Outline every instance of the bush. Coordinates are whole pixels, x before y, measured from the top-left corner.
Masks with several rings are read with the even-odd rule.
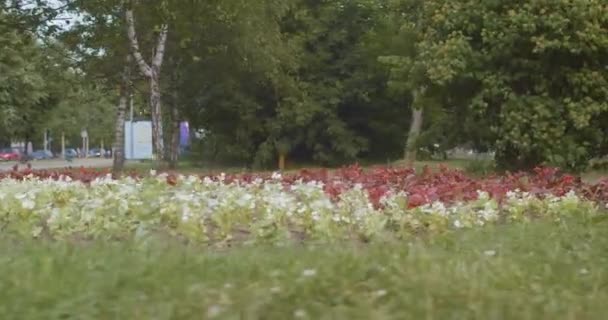
[[[603,170],[608,170],[608,156],[605,156],[605,157],[593,159],[589,162],[589,169],[596,170],[600,170],[605,171]]]

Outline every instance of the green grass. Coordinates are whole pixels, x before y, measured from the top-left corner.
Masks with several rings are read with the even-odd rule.
[[[291,247],[250,247],[217,251],[164,242],[146,244],[97,242],[93,243],[46,243],[3,240],[0,244],[0,319],[205,319],[214,317],[223,319],[445,319],[605,319],[608,307],[608,222],[573,221],[566,224],[544,223],[490,227],[478,230],[458,232],[431,239],[365,245],[343,244]]]

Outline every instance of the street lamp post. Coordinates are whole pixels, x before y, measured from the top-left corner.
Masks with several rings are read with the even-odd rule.
[[[88,134],[87,130],[83,128],[81,131],[82,145],[84,156],[86,159],[88,156],[88,146],[89,148],[88,139]]]

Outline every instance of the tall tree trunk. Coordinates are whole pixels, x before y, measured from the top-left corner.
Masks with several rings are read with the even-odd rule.
[[[412,113],[412,120],[410,125],[410,129],[408,134],[404,156],[405,160],[412,162],[416,160],[417,152],[417,140],[421,132],[423,121],[423,106],[420,105],[420,99],[424,92],[424,88],[420,90],[414,90],[413,94]]]
[[[171,169],[177,168],[179,158],[180,142],[180,125],[179,110],[176,105],[173,105],[171,111],[172,129],[171,134],[172,132],[171,141],[171,151],[169,157],[169,165]]]
[[[120,96],[117,108],[117,116],[115,124],[115,129],[113,158],[113,176],[118,177],[123,170],[125,159],[125,131],[124,133],[126,111],[129,100],[130,70],[130,65],[131,59],[130,55],[127,55],[121,78],[120,89]]]
[[[153,143],[157,160],[162,160],[165,155],[161,100],[160,79],[161,67],[163,62],[168,31],[168,25],[165,24],[161,25],[160,31],[154,51],[151,63],[149,65],[142,56],[135,29],[135,22],[132,8],[127,4],[125,11],[125,15],[127,26],[127,31],[132,53],[142,75],[148,79],[150,90],[150,108],[152,119],[152,127]]]
[[[152,138],[156,155],[158,160],[162,160],[165,154],[164,141],[161,97],[159,77],[157,75],[155,71],[154,74],[150,79],[150,106],[152,118]]]
[[[180,146],[180,112],[179,105],[180,103],[178,87],[180,82],[180,75],[181,59],[171,59],[172,72],[171,79],[172,88],[171,95],[171,106],[170,104],[171,112],[171,138],[168,157],[170,170],[177,168],[179,158]]]

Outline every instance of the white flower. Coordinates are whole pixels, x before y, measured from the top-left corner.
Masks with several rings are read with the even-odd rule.
[[[294,311],[294,317],[299,318],[303,318],[307,316],[305,315],[307,315],[305,311],[301,309],[297,309],[299,310]]]
[[[51,213],[48,218],[47,223],[50,224],[54,223],[56,221],[60,214],[60,210],[57,208],[53,208],[51,211]]]
[[[494,256],[496,255],[496,251],[494,250],[486,250],[485,252],[484,250],[484,255],[489,256]]]
[[[374,294],[375,296],[380,297],[385,296],[387,293],[387,291],[383,289],[379,289],[381,290],[377,290]]]
[[[30,210],[34,209],[36,205],[35,202],[30,199],[24,199],[26,200],[22,200],[22,205],[23,209]]]
[[[316,271],[315,269],[305,269],[304,271],[303,269],[302,276],[307,277],[311,277],[315,276],[317,272]]]
[[[463,226],[463,224],[459,221],[461,220],[455,220],[453,223],[454,227],[458,228],[462,228]]]
[[[254,198],[251,194],[247,193],[247,194],[242,195],[236,202],[237,205],[241,207],[246,207]]]
[[[186,222],[187,221],[193,216],[191,211],[189,207],[187,205],[183,205],[182,208],[182,215],[181,217],[182,221]]]
[[[14,195],[15,199],[20,200],[21,200],[27,197],[27,194],[25,193],[18,193]]]
[[[518,189],[516,189],[511,191],[507,191],[506,196],[507,198],[512,200],[518,198],[521,191]]]
[[[477,191],[478,197],[478,199],[483,200],[489,200],[490,198],[490,196],[488,192],[479,190]]]
[[[213,305],[209,307],[207,311],[207,316],[208,318],[212,318],[217,316],[220,314],[222,310],[220,306],[216,305]]]
[[[429,213],[437,214],[443,216],[447,216],[448,214],[448,212],[445,206],[442,202],[438,201],[434,201],[430,207],[431,212]]]
[[[498,217],[498,212],[493,208],[487,204],[486,204],[485,208],[479,212],[479,214],[484,220],[488,221],[493,220]]]

